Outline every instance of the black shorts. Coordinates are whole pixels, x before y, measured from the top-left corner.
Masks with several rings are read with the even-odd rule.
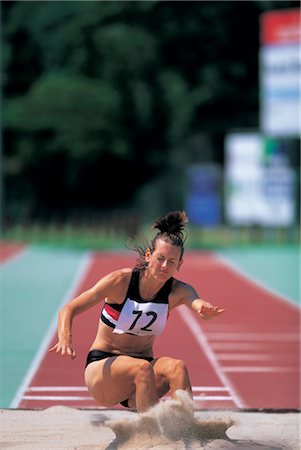
[[[122,355],[109,352],[105,352],[100,350],[90,350],[87,356],[85,368],[89,364],[93,362],[101,360],[109,357],[113,357],[122,356]],[[154,360],[154,357],[140,356],[126,355],[135,358],[142,359],[146,360],[150,362]],[[124,400],[119,403],[125,407],[129,407],[128,402],[128,400]]]
[[[105,352],[100,350],[90,350],[87,356],[86,363],[85,367],[92,362],[93,362],[104,359],[109,357],[124,356],[130,356],[134,358],[142,359],[146,360],[150,362],[154,360],[154,358],[153,357],[141,356],[125,355],[117,354],[109,352]]]

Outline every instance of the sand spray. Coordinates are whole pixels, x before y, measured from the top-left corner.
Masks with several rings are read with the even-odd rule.
[[[219,439],[228,440],[226,433],[227,429],[234,424],[231,419],[227,420],[215,419],[201,420],[194,418],[195,405],[194,401],[186,391],[178,390],[176,393],[176,399],[162,401],[151,408],[146,412],[138,414],[132,419],[109,420],[104,423],[114,432],[116,437],[115,442],[108,448],[122,450],[137,450],[154,449],[152,450],[171,449],[180,450],[185,449],[202,448],[202,443],[206,443],[209,440]]]

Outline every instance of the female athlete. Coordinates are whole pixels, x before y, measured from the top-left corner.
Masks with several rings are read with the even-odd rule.
[[[134,408],[139,412],[144,412],[157,403],[161,397],[170,392],[171,397],[175,399],[175,393],[179,388],[192,394],[190,380],[185,363],[181,360],[166,356],[156,358],[153,353],[153,345],[156,337],[162,333],[171,310],[184,304],[203,319],[212,319],[225,311],[211,305],[208,301],[201,300],[193,287],[175,278],[175,274],[180,268],[183,262],[183,257],[185,237],[183,232],[187,219],[185,212],[174,211],[156,220],[152,227],[158,232],[147,246],[133,246],[138,253],[137,262],[135,268],[126,268],[114,271],[103,277],[92,287],[66,304],[59,312],[58,323],[58,343],[49,350],[75,358],[76,354],[72,344],[71,330],[73,317],[92,307],[99,302],[104,301],[97,333],[88,354],[84,376],[86,385],[96,401],[104,407],[111,407],[119,403],[126,407]]]

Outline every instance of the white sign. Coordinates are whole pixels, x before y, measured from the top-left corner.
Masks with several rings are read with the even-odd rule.
[[[225,193],[226,197],[225,202],[225,213],[227,222],[233,225],[243,225],[248,226],[257,222],[257,220],[262,201],[261,188],[263,175],[262,174],[262,141],[260,135],[256,133],[249,133],[247,134],[231,134],[226,137],[225,144]]]
[[[295,188],[296,184],[295,173],[284,158],[279,157],[281,146],[281,141],[273,140],[274,146],[274,152],[268,156],[266,151],[268,141],[258,133],[232,133],[225,138],[225,215],[227,223],[236,226],[251,226],[255,225],[266,226],[279,226],[284,227],[292,225],[295,220],[296,209],[295,198]]]
[[[269,12],[262,15],[261,22],[261,36],[262,46],[260,52],[260,78],[261,128],[264,134],[269,136],[284,137],[298,137],[300,134],[300,96],[301,86],[300,82],[301,72],[300,21],[300,11],[297,9],[283,10]]]

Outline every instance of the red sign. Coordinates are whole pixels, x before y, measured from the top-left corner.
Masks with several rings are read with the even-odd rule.
[[[266,45],[291,44],[300,42],[301,38],[301,14],[299,9],[288,9],[286,10],[280,10],[268,12],[261,15],[261,44]]]

